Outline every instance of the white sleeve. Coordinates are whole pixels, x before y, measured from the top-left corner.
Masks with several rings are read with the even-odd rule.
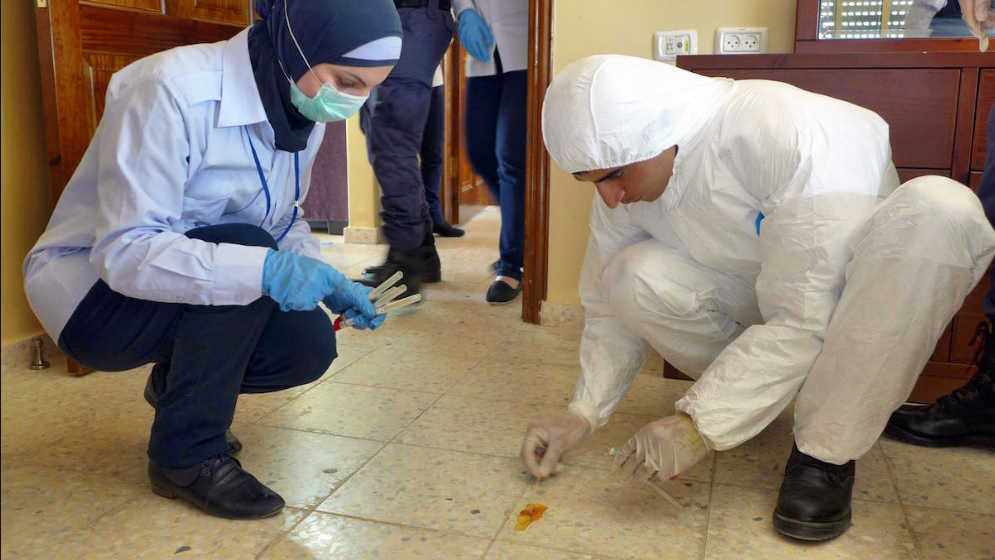
[[[456,17],[463,11],[467,9],[475,9],[475,6],[473,0],[453,0],[452,3],[453,12]]]
[[[690,415],[712,449],[730,449],[751,438],[771,422],[796,395],[822,349],[824,337],[843,288],[847,263],[852,258],[850,239],[871,214],[877,202],[877,191],[890,172],[890,151],[886,124],[849,117],[844,124],[855,129],[852,136],[839,135],[831,126],[796,125],[786,122],[772,124],[783,131],[761,130],[762,125],[742,137],[747,143],[752,136],[757,152],[748,147],[733,151],[733,162],[740,170],[750,170],[751,191],[757,198],[765,217],[760,224],[761,271],[755,285],[763,323],[752,326],[725,348],[677,404],[677,409]]]
[[[146,300],[207,305],[245,305],[260,297],[263,267],[269,248],[210,243],[189,238],[172,230],[171,225],[181,219],[188,169],[189,131],[184,120],[180,102],[162,82],[147,80],[119,90],[111,85],[97,137],[100,156],[98,164],[98,210],[94,226],[95,241],[89,258],[102,279],[114,290],[127,296]]]
[[[320,241],[312,233],[308,223],[300,214],[283,239],[278,242],[278,246],[280,250],[292,252],[301,255],[316,259],[321,260],[320,247]],[[275,229],[278,236],[286,229],[292,215],[286,215],[280,220]]]
[[[627,393],[646,358],[649,346],[644,340],[630,332],[614,315],[602,287],[602,274],[615,255],[628,246],[650,237],[646,232],[629,222],[624,208],[609,209],[595,194],[591,215],[591,230],[580,280],[580,295],[585,311],[585,325],[580,346],[580,360],[581,372],[569,410],[586,418],[593,428],[603,426]]]

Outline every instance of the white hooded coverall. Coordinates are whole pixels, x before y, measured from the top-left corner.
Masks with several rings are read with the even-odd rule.
[[[995,252],[995,235],[976,196],[965,186],[944,177],[921,177],[900,186],[891,158],[887,124],[875,113],[845,102],[772,81],[707,78],[647,59],[609,55],[585,58],[566,67],[549,86],[543,108],[543,136],[553,160],[568,172],[609,169],[652,158],[672,146],[678,146],[673,175],[659,200],[608,207],[595,195],[580,290],[587,318],[580,348],[581,374],[570,409],[597,427],[603,425],[629,389],[650,345],[696,382],[675,406],[691,417],[711,449],[732,449],[761,431],[796,397],[794,437],[801,452],[838,465],[862,455],[874,444],[892,411],[908,396],[945,326],[984,273]]]

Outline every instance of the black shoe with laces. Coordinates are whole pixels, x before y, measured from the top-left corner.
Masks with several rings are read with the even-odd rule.
[[[254,476],[243,470],[240,463],[231,456],[225,454],[202,461],[192,467],[177,469],[168,469],[149,462],[148,473],[152,489],[158,495],[172,499],[179,497],[211,515],[229,519],[257,519],[269,517],[278,513],[285,505],[283,498],[257,480]]]
[[[154,409],[156,405],[157,397],[153,384],[153,373],[149,377],[143,393],[144,398],[149,405]],[[226,430],[225,437],[229,447],[229,453],[234,455],[240,452],[243,446],[239,439],[230,430]],[[158,365],[154,367],[159,367]]]
[[[821,541],[833,539],[844,533],[851,524],[851,498],[855,475],[855,461],[851,460],[842,466],[824,462],[800,452],[795,444],[788,461],[773,517],[774,528],[780,533],[796,539],[808,541]]]
[[[884,432],[890,438],[910,444],[932,447],[977,446],[995,448],[995,341],[990,323],[986,321],[979,324],[973,343],[982,340],[974,361],[979,370],[966,384],[928,406],[903,406],[893,413]]]

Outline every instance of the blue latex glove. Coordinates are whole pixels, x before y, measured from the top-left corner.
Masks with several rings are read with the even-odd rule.
[[[374,306],[369,299],[369,295],[373,288],[351,281],[349,286],[345,289],[326,296],[323,300],[326,306],[334,313],[342,315],[351,320],[352,328],[360,330],[366,329],[374,330],[383,324],[386,315],[376,315]],[[356,305],[357,300],[369,304],[361,307]]]
[[[349,280],[331,266],[321,261],[286,251],[277,251],[271,250],[268,254],[263,268],[262,293],[270,297],[278,303],[282,311],[291,311],[312,310],[326,297],[334,294],[343,298],[362,315],[367,316],[372,320],[376,313],[373,303],[368,300],[368,292],[363,292],[355,287],[359,285]]]
[[[461,44],[471,56],[485,62],[491,59],[491,50],[494,44],[494,38],[486,22],[475,9],[467,9],[459,13],[458,20],[458,33]]]

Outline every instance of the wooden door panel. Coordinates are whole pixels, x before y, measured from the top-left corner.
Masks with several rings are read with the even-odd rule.
[[[251,20],[251,12],[247,3],[240,0],[180,0],[177,5],[178,11],[177,15],[182,18],[238,25],[248,25]]]
[[[159,14],[163,12],[164,6],[161,0],[87,0],[86,4],[107,8],[122,8],[132,10],[148,12]]]
[[[971,166],[972,169],[983,170],[987,154],[987,122],[995,102],[995,70],[982,70],[980,74],[977,107],[975,124]]]
[[[91,115],[93,127],[91,133],[95,130],[96,125],[103,113],[107,88],[112,75],[132,62],[138,59],[142,56],[128,55],[85,53],[85,59],[88,65],[93,101]]]

